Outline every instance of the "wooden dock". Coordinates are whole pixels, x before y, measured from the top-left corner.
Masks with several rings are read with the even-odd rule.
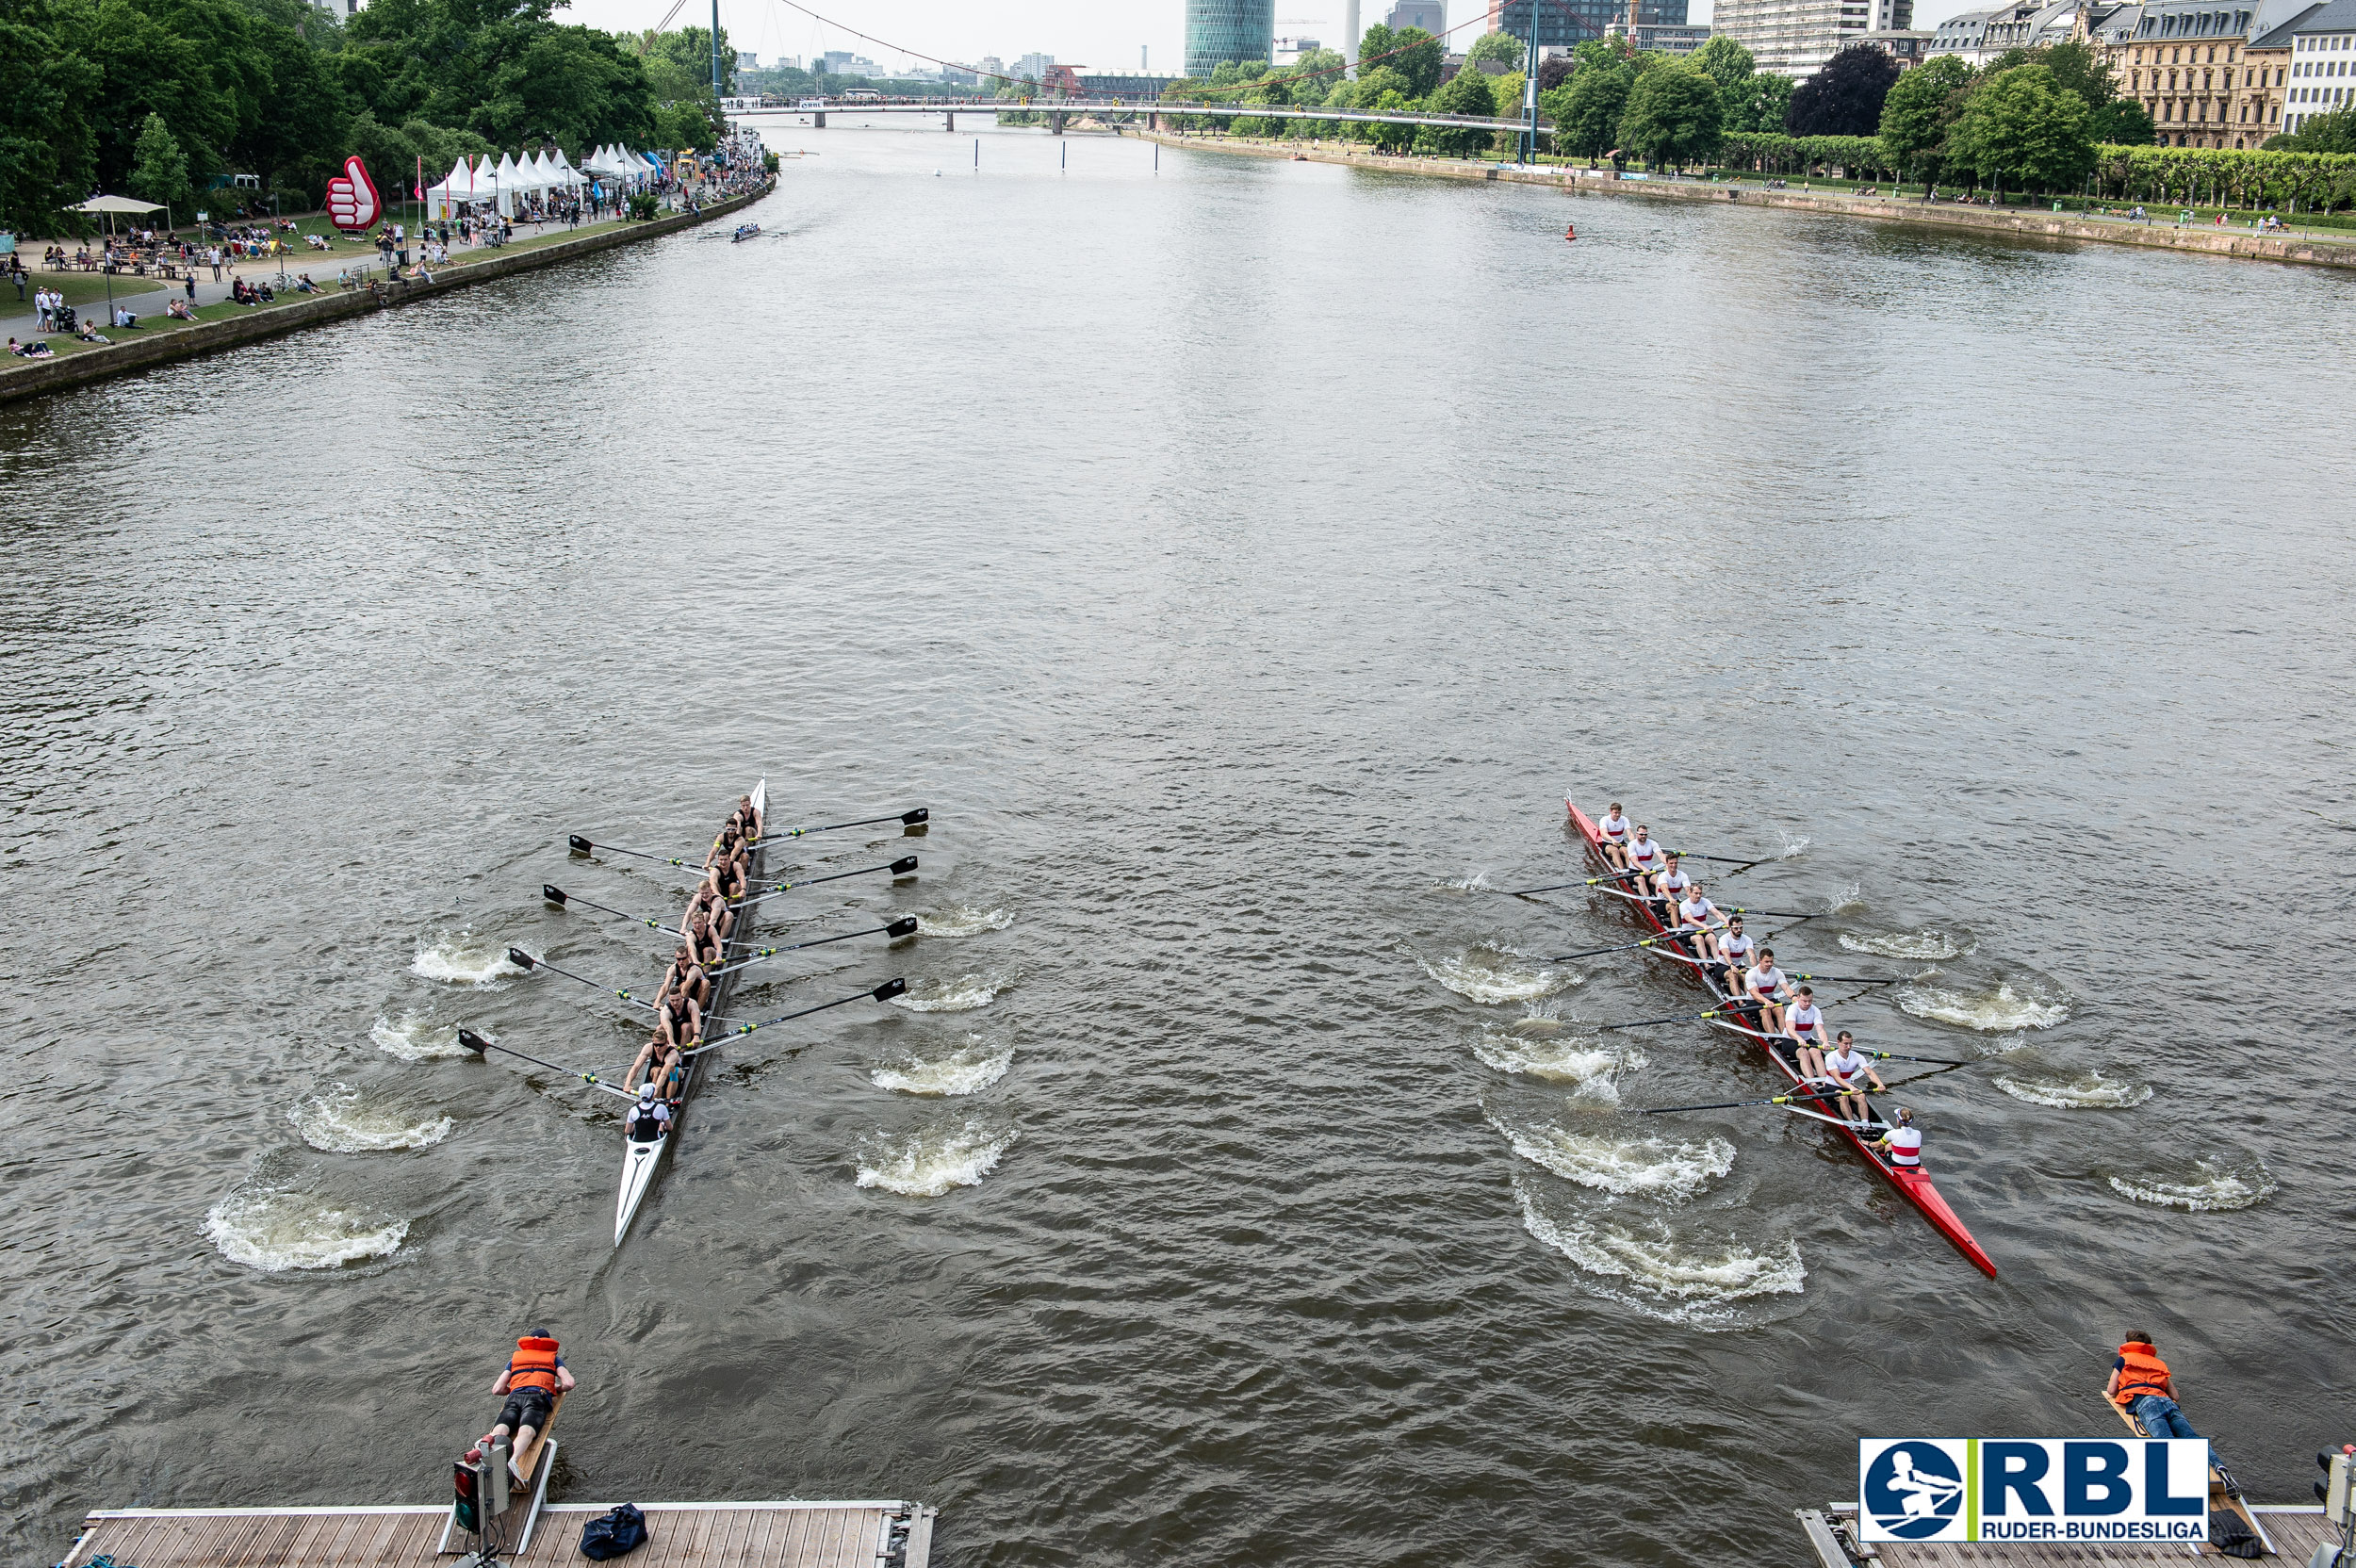
[[[441,1550],[449,1505],[116,1510],[92,1512],[60,1568],[81,1568],[102,1555],[126,1568],[438,1568],[456,1560]],[[787,1501],[643,1503],[650,1540],[621,1561],[634,1568],[927,1568],[935,1510],[898,1501]],[[500,1561],[520,1568],[579,1563],[581,1527],[614,1503],[544,1505],[526,1550]]]
[[[2181,1544],[1881,1543],[1859,1545],[1856,1530],[1857,1503],[1849,1502],[1817,1510],[1794,1511],[1820,1568],[2181,1568],[2190,1557],[2218,1563],[2232,1560],[2209,1546]],[[2337,1539],[2319,1505],[2251,1505],[2278,1555],[2255,1560],[2300,1568],[2323,1541]]]

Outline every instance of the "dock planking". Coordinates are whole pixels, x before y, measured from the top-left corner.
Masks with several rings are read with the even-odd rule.
[[[1795,1511],[1820,1568],[2179,1568],[2191,1557],[2220,1562],[2230,1560],[2210,1546],[2179,1544],[2068,1543],[1878,1543],[1859,1547],[1856,1540],[1856,1505],[1846,1504],[1822,1510]],[[2322,1542],[2336,1539],[2318,1505],[2253,1505],[2254,1510],[2275,1547],[2277,1563],[2304,1563]]]
[[[447,1505],[251,1509],[137,1509],[93,1511],[59,1568],[80,1568],[101,1555],[139,1568],[435,1568],[453,1560],[441,1548]],[[784,1501],[644,1503],[650,1541],[628,1560],[637,1568],[927,1568],[935,1510],[898,1501]],[[526,1551],[499,1560],[515,1568],[578,1563],[581,1527],[613,1503],[547,1505]]]

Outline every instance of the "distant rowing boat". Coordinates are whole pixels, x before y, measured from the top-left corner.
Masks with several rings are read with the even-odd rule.
[[[1833,1115],[1802,1111],[1838,1131],[1946,1240],[1988,1276],[1995,1278],[1997,1267],[1922,1170],[1895,1167],[1857,1129]],[[1798,1090],[1820,1104],[1832,1103],[1832,1093],[1808,1084],[1778,1040],[1732,1018],[1725,1025],[1747,1037]],[[1589,860],[1602,873],[1615,870],[1603,852],[1601,832],[1594,822],[1566,797],[1568,817],[1584,838]],[[1691,963],[1681,966],[1710,991],[1719,1005],[1736,1000],[1706,971]],[[1667,936],[1669,929],[1648,901],[1630,899],[1628,904],[1658,935]],[[1869,1122],[1883,1119],[1867,1099]],[[1676,946],[1682,952],[1691,942],[1680,939]]]

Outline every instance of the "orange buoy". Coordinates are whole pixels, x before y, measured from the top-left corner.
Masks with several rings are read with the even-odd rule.
[[[1576,239],[1576,231],[1575,224],[1566,224],[1564,238],[1568,241]]]

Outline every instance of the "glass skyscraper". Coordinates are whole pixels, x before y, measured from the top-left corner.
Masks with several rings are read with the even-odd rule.
[[[1528,41],[1534,16],[1541,47],[1573,47],[1585,41],[1603,38],[1606,27],[1614,22],[1625,24],[1628,14],[1628,0],[1490,0],[1490,27]],[[1684,26],[1687,20],[1687,0],[1639,0],[1637,20],[1640,26]]]
[[[1186,0],[1185,74],[1190,77],[1208,78],[1221,62],[1232,61],[1243,64],[1271,61],[1274,39],[1274,0]]]

